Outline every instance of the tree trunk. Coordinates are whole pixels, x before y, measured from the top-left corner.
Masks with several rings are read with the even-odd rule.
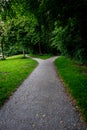
[[[23,48],[23,56],[25,59],[25,50]]]
[[[4,47],[2,42],[1,44],[1,49],[2,55],[2,59],[5,59],[4,52]]]
[[[42,54],[41,50],[41,46],[40,42],[38,43],[39,49],[39,54],[41,55]]]

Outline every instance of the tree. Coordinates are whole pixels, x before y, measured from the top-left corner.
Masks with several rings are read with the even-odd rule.
[[[6,30],[5,23],[2,21],[0,21],[0,45],[1,49],[2,59],[5,59],[4,50],[4,49],[6,42],[5,43],[6,37]]]
[[[24,44],[21,45],[25,45],[23,46],[27,45],[37,51],[37,44],[39,49],[39,53],[42,53],[44,49],[46,53],[46,50],[45,48],[50,48],[51,46],[50,42],[51,40],[50,39],[53,39],[54,43],[52,43],[52,44],[56,43],[55,46],[56,47],[60,48],[61,51],[65,54],[71,57],[77,57],[77,59],[84,60],[86,63],[87,52],[86,54],[87,42],[87,36],[86,38],[87,32],[87,28],[86,30],[87,24],[87,17],[86,13],[87,7],[87,0],[75,0],[77,1],[71,0],[27,0],[28,1],[24,0],[21,3],[21,0],[7,0],[9,1],[2,0],[1,3],[2,10],[1,8],[2,13],[1,12],[2,19],[4,15],[5,17],[3,18],[8,18],[9,16],[9,19],[13,17],[17,20],[19,20],[22,16],[25,20],[28,17],[33,16],[30,14],[33,14],[35,19],[37,19],[36,25],[34,26],[33,31],[32,33],[32,31],[28,33],[23,28],[21,29],[20,38],[21,43],[23,42]],[[56,32],[57,30],[57,33],[51,38],[51,33]],[[57,25],[55,29],[55,22],[58,22],[58,27]],[[29,22],[30,25],[34,25],[35,24],[33,22],[32,24]],[[23,41],[21,40],[21,36],[23,37]],[[29,43],[31,44],[26,44],[29,40]],[[57,44],[57,39],[59,43]],[[32,38],[30,36],[31,34]],[[51,50],[49,49],[47,49],[47,50]],[[6,7],[6,11],[5,9]],[[59,37],[60,35],[60,39]]]

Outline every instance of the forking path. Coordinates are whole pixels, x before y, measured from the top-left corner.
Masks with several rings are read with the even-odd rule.
[[[8,102],[1,108],[0,113],[0,130],[87,130],[87,128],[84,123],[80,118],[80,116],[78,112],[69,98],[65,92],[65,90],[62,84],[61,84],[55,69],[53,62],[57,57],[53,57],[46,60],[44,60],[33,58],[39,62],[39,63],[38,67],[34,70],[30,76],[23,82],[17,90],[10,98]]]

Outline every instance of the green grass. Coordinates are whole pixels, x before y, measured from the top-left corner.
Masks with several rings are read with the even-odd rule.
[[[30,58],[26,58],[24,59],[22,55],[17,55],[19,56],[14,56],[10,57],[5,60],[0,60],[0,106],[4,105],[3,104],[9,97],[17,88],[23,81],[33,70],[37,65],[37,62],[33,60]]]
[[[45,60],[52,57],[52,55],[50,54],[43,54],[41,55],[37,54],[30,54],[28,55],[35,58],[39,58]]]
[[[75,64],[74,63],[74,62],[69,59],[68,59],[65,57],[62,56],[58,58],[55,62],[55,64],[57,68],[59,74],[65,83],[66,87],[67,87],[69,92],[70,92],[72,96],[75,100],[76,102],[76,106],[77,104],[83,116],[87,123],[87,66],[83,66]]]

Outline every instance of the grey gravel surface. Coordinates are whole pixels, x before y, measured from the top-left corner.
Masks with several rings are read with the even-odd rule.
[[[79,114],[75,107],[73,105],[69,98],[65,92],[65,90],[63,86],[60,82],[57,75],[53,62],[56,58],[56,57],[45,60],[36,59],[39,63],[38,67],[34,70],[32,74],[27,78],[13,95],[14,96],[11,96],[8,102],[1,108],[0,113],[0,130],[87,130],[87,128],[84,123],[80,118]]]

